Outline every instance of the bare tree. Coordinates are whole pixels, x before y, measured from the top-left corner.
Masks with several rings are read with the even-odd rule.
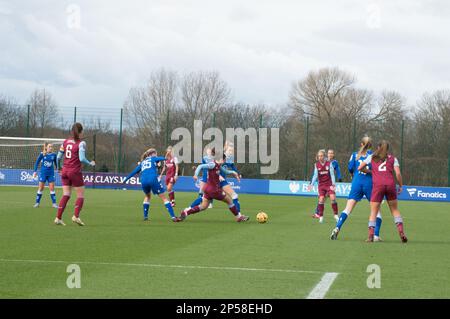
[[[186,75],[184,77],[181,84],[181,98],[183,105],[190,117],[191,122],[195,119],[202,120],[205,122],[209,121],[211,115],[215,112],[222,106],[227,105],[230,101],[230,90],[228,87],[227,83],[221,80],[218,72],[194,72]]]
[[[39,129],[39,134],[41,137],[44,136],[45,129],[54,127],[59,118],[59,114],[57,105],[51,93],[43,89],[35,89],[31,94],[27,102],[28,105],[30,105],[30,126],[32,130]]]
[[[0,134],[4,135],[5,134],[13,134],[17,133],[20,134],[19,132],[15,132],[22,126],[23,128],[23,115],[24,111],[23,108],[17,106],[16,100],[14,98],[2,95],[0,95]]]

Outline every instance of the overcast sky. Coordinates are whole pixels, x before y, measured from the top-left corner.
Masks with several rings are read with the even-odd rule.
[[[180,73],[201,70],[217,70],[231,88],[235,100],[246,103],[264,103],[275,105],[286,103],[292,82],[305,76],[308,71],[328,66],[337,66],[356,75],[359,86],[379,92],[384,89],[398,90],[411,105],[425,92],[450,87],[450,2],[445,0],[338,0],[331,1],[271,0],[222,1],[208,0],[171,0],[85,1],[0,1],[0,94],[14,96],[22,104],[34,88],[48,88],[61,106],[121,107],[131,86],[142,85],[152,70],[163,67]]]

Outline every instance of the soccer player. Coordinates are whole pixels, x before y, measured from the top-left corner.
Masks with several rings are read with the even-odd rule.
[[[39,183],[34,208],[38,208],[39,207],[46,181],[48,185],[50,191],[50,195],[52,202],[52,208],[58,208],[58,205],[56,203],[56,196],[54,187],[55,179],[54,168],[58,169],[57,164],[57,155],[53,151],[53,145],[49,143],[44,143],[43,150],[39,155],[35,163],[34,168],[33,178],[37,178],[37,171],[40,163],[41,165],[39,176]]]
[[[316,157],[317,161],[315,164],[314,174],[311,182],[307,189],[310,191],[317,180],[318,180],[319,210],[318,214],[313,215],[314,218],[318,218],[320,223],[324,222],[323,221],[324,203],[327,196],[329,196],[332,203],[332,207],[335,219],[338,220],[338,207],[335,194],[335,178],[334,169],[332,165],[329,161],[325,160],[325,150],[319,150]]]
[[[241,176],[234,163],[234,154],[233,156],[234,151],[233,146],[228,140],[225,144],[224,149],[225,160],[222,166],[228,170],[233,171],[237,173],[240,180]],[[220,186],[231,199],[237,208],[240,213],[240,203],[238,199],[238,195],[233,189],[226,179],[227,175],[223,172],[221,172],[222,180],[220,183]]]
[[[383,140],[378,144],[377,148],[373,154],[368,156],[359,166],[358,169],[360,171],[364,170],[367,165],[371,164],[372,167],[373,185],[370,203],[371,209],[371,213],[369,218],[368,237],[367,242],[374,242],[374,232],[376,225],[376,218],[380,208],[381,203],[385,197],[386,199],[397,228],[400,238],[403,243],[407,243],[407,238],[404,232],[403,220],[398,208],[397,193],[400,194],[402,190],[402,178],[398,161],[393,155],[389,153],[389,143]],[[399,184],[398,191],[396,188],[396,183],[393,175],[394,171]]]
[[[235,205],[220,186],[220,183],[222,179],[221,173],[230,174],[234,175],[239,181],[239,176],[236,172],[225,169],[222,165],[224,160],[222,159],[218,159],[205,164],[198,165],[194,175],[195,182],[198,178],[198,175],[202,169],[208,169],[208,177],[207,182],[203,190],[203,198],[201,204],[191,208],[188,208],[182,211],[180,216],[180,220],[185,220],[188,215],[194,214],[204,210],[208,207],[210,200],[214,199],[222,201],[226,203],[233,214],[237,222],[245,222],[249,220],[249,217],[241,214]],[[212,152],[212,156],[215,156],[215,152],[213,148]]]
[[[86,157],[86,142],[81,140],[82,137],[83,127],[81,123],[74,123],[71,129],[71,137],[65,140],[58,153],[57,160],[59,161],[64,155],[63,167],[61,173],[61,179],[63,187],[63,196],[60,201],[57,216],[54,221],[56,225],[65,225],[62,219],[62,215],[71,196],[72,187],[76,189],[77,198],[75,204],[74,214],[72,218],[73,222],[81,226],[85,225],[79,217],[82,208],[84,203],[84,184],[82,172],[82,163],[92,166],[96,166],[94,161],[89,161]]]
[[[145,194],[143,204],[144,221],[148,220],[150,206],[151,192],[155,195],[159,196],[163,202],[173,222],[177,222],[180,220],[175,215],[171,203],[167,199],[165,195],[165,191],[163,186],[158,178],[157,169],[158,162],[165,161],[166,157],[158,157],[155,148],[150,148],[142,154],[140,162],[137,166],[126,178],[122,183],[125,183],[136,174],[140,172],[140,178],[142,189]]]
[[[164,164],[163,168],[160,174],[160,180],[164,172],[166,172],[165,182],[167,187],[167,190],[172,207],[176,207],[175,198],[175,193],[173,187],[177,180],[179,168],[178,163],[178,159],[173,154],[173,150],[172,146],[169,146],[166,151],[166,160]]]
[[[352,181],[351,190],[347,201],[346,208],[341,213],[338,221],[330,236],[330,240],[336,240],[341,229],[344,223],[358,202],[365,196],[368,201],[370,202],[372,190],[372,175],[370,171],[371,165],[367,166],[365,171],[358,171],[358,166],[372,154],[372,142],[370,137],[366,136],[361,139],[359,151],[352,153],[348,165],[348,169],[352,177]],[[377,215],[374,237],[374,241],[381,241],[379,235],[382,222],[381,214],[380,210]]]
[[[333,149],[329,149],[327,153],[327,160],[330,161],[334,169],[334,171],[336,175],[335,177],[336,177],[338,182],[342,182],[342,178],[338,161],[335,158],[335,153]]]
[[[201,170],[202,174],[202,178],[199,182],[199,190],[198,197],[192,202],[190,206],[191,208],[197,206],[202,202],[203,198],[203,189],[205,186],[207,182],[208,176],[208,170],[209,169],[205,168]],[[205,154],[202,159],[202,164],[206,164],[210,162],[213,162],[214,160],[212,153],[212,149],[208,148],[205,150]],[[212,199],[209,204],[208,208],[212,208]]]

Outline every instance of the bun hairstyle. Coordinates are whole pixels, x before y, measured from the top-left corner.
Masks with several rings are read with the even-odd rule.
[[[372,159],[376,162],[384,162],[386,159],[387,158],[390,146],[388,141],[384,140],[383,140],[378,143],[376,151],[373,154]]]
[[[151,148],[147,149],[141,156],[140,162],[141,160],[141,162],[146,158],[155,154],[157,154],[157,153],[155,148]]]
[[[358,152],[356,160],[357,159],[358,159],[362,156],[367,154],[367,151],[371,149],[372,147],[372,141],[370,137],[368,136],[364,136],[361,140],[361,146]]]
[[[80,139],[80,134],[82,133],[83,129],[83,127],[81,123],[77,122],[72,125],[71,131],[71,135],[75,141],[81,140]]]

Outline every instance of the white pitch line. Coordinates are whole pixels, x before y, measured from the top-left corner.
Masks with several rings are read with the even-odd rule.
[[[322,277],[320,281],[312,290],[307,297],[307,299],[323,299],[330,288],[334,281],[337,277],[339,273],[327,272]]]
[[[118,266],[143,267],[166,268],[193,269],[202,269],[219,270],[242,271],[251,271],[272,272],[295,273],[323,273],[318,271],[297,270],[287,269],[270,269],[254,268],[232,267],[205,266],[185,265],[171,265],[155,264],[133,263],[117,263],[103,262],[81,261],[66,261],[44,260],[27,260],[5,259],[0,259],[0,262],[21,263],[43,263],[76,264],[88,264],[95,265]]]

